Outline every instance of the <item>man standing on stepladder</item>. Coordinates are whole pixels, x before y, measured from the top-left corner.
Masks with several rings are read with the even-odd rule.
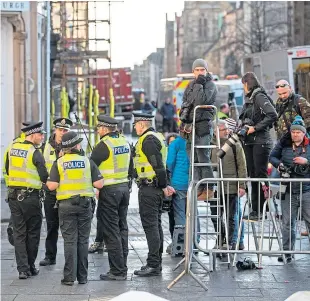
[[[56,201],[56,191],[49,191],[47,188],[44,204],[44,208],[46,220],[47,228],[47,235],[45,244],[46,250],[44,259],[39,262],[40,266],[52,265],[56,264],[57,246],[59,227],[58,208],[55,207]],[[70,128],[73,124],[71,120],[67,118],[57,118],[53,123],[55,127],[55,133],[50,137],[48,142],[42,147],[43,151],[43,155],[46,163],[46,167],[49,173],[51,169],[54,162],[59,158],[59,154],[62,148],[61,144],[63,135],[70,130]]]
[[[152,119],[154,116],[147,114],[134,114],[134,125],[139,139],[135,147],[134,164],[136,174],[135,176],[139,189],[139,209],[141,220],[146,236],[149,251],[146,266],[142,266],[140,270],[134,271],[134,274],[142,277],[151,276],[157,276],[161,274],[162,267],[163,239],[163,232],[161,222],[161,218],[162,206],[164,195],[167,197],[176,192],[173,188],[167,185],[166,161],[167,157],[167,148],[165,140],[162,134],[155,131],[152,127]]]
[[[129,187],[129,178],[131,178],[133,169],[130,151],[130,146],[125,137],[117,131],[117,120],[108,116],[99,115],[97,128],[101,139],[92,152],[91,158],[99,168],[100,172],[104,179],[104,185],[99,194],[97,213],[97,236],[101,232],[107,248],[110,269],[107,273],[99,275],[101,280],[127,280],[128,236],[127,214],[130,196]],[[101,239],[96,243],[103,243]]]
[[[180,119],[182,122],[180,129],[182,137],[186,139],[187,143],[186,147],[189,158],[191,159],[192,128],[195,126],[195,146],[209,146],[213,136],[213,131],[212,122],[214,118],[214,109],[197,109],[196,114],[195,125],[193,123],[195,107],[202,105],[214,105],[217,93],[217,88],[212,80],[212,76],[208,71],[207,61],[200,59],[196,59],[193,63],[192,69],[195,79],[190,82],[184,93],[183,100],[180,112]],[[210,163],[210,149],[204,148],[194,148],[194,161],[190,163]],[[198,181],[205,178],[211,179],[214,178],[211,166],[199,166],[194,169],[195,174],[193,180]],[[207,184],[203,184],[198,187],[198,200],[207,200],[213,198],[213,191],[214,183],[209,183]]]

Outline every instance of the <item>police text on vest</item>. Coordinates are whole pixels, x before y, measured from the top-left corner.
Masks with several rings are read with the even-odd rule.
[[[25,158],[27,157],[28,151],[24,150],[16,149],[12,148],[14,149],[11,149],[10,154],[12,156],[18,157]]]
[[[64,170],[69,169],[80,169],[85,168],[85,162],[83,161],[70,161],[68,162],[64,162],[63,165]]]
[[[120,146],[118,147],[114,147],[114,155],[124,154],[129,153],[129,147],[127,146]]]

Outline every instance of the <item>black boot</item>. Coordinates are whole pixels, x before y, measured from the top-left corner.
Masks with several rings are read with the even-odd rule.
[[[136,270],[134,271],[134,275],[136,275],[142,277],[159,276],[161,275],[161,272],[160,267],[155,267],[157,268],[150,267],[147,265],[148,266],[143,266],[140,270]]]
[[[30,266],[30,270],[31,276],[35,276],[39,274],[39,269],[38,269],[33,265],[34,266]]]
[[[19,275],[19,279],[25,279],[29,278],[29,276],[27,272],[20,272]]]
[[[56,264],[56,260],[55,259],[45,258],[44,259],[40,261],[39,265],[42,266],[54,265]]]

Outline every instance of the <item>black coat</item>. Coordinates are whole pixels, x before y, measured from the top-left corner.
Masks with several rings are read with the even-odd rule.
[[[183,100],[180,115],[181,116],[183,108],[188,108],[188,114],[185,114],[185,119],[180,118],[184,123],[189,124],[193,123],[194,111],[195,107],[199,105],[214,105],[215,103],[217,92],[217,88],[212,80],[212,76],[209,74],[207,74],[206,79],[206,83],[203,85],[198,83],[194,80],[189,84],[185,91],[183,96]],[[212,126],[212,121],[214,118],[214,110],[212,109],[208,110],[204,109],[198,109],[196,115],[196,135],[200,137],[204,136],[210,133],[210,129]]]
[[[252,134],[246,136],[245,140],[245,144],[272,144],[272,138],[271,140],[270,130],[273,126],[277,119],[277,113],[271,99],[269,98],[267,94],[263,88],[260,87],[253,90],[249,93],[247,95],[249,98],[244,105],[241,113],[239,118],[242,122],[242,125],[250,125],[255,127],[255,132]],[[248,121],[251,120],[251,122]]]

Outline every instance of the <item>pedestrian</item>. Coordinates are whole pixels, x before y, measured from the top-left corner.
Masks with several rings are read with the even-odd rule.
[[[73,132],[68,132],[63,135],[62,140],[62,148],[63,156],[53,163],[47,185],[48,189],[52,191],[56,190],[56,197],[59,207],[59,219],[60,227],[64,241],[64,248],[65,262],[63,276],[60,284],[72,286],[77,278],[79,284],[83,284],[87,283],[88,269],[88,244],[91,227],[92,211],[92,199],[94,195],[93,187],[101,189],[103,185],[102,175],[93,161],[89,159],[81,153],[81,146],[80,144],[83,139],[78,137],[77,133]]]
[[[228,118],[229,118],[230,111],[230,107],[227,103],[223,103],[222,105],[221,103],[220,109],[217,114],[218,115],[218,119],[224,119],[224,120]]]
[[[241,121],[242,128],[246,130],[244,138],[244,148],[249,178],[268,178],[268,161],[273,142],[272,141],[270,131],[277,119],[277,114],[273,102],[259,82],[256,76],[253,72],[248,72],[242,77],[242,81],[247,99],[243,107],[239,118]],[[255,221],[261,219],[263,210],[263,205],[265,201],[264,197],[264,193],[261,186],[258,182],[251,182],[252,193],[251,197],[252,203],[252,210],[249,215],[243,218]]]
[[[57,246],[59,226],[59,222],[58,209],[56,205],[56,191],[49,191],[47,188],[44,203],[44,207],[47,229],[47,235],[45,243],[45,258],[39,262],[40,266],[52,265],[56,264]],[[50,136],[49,141],[42,145],[43,154],[49,174],[53,164],[58,158],[61,151],[62,146],[61,144],[63,135],[68,132],[73,124],[71,120],[67,118],[61,118],[56,119],[53,123],[55,128],[54,134]]]
[[[25,135],[22,131],[19,136],[13,139],[12,143],[6,148],[4,156],[3,165],[2,169],[5,186],[8,187],[8,176],[6,173],[5,168],[6,158],[9,151],[13,144],[17,142],[24,142],[25,140]],[[14,232],[12,218],[10,215],[10,218],[9,223],[7,229],[8,240],[11,245],[14,246],[14,243],[13,230]],[[29,124],[30,123],[23,122],[22,125],[24,126],[28,126]],[[8,198],[6,198],[5,201],[8,202]]]
[[[239,224],[241,217],[241,207],[240,198],[245,195],[246,183],[242,182],[230,182],[228,187],[224,185],[225,198],[226,202],[226,212],[227,216],[225,219],[228,223],[228,242],[230,249],[235,249],[237,240]],[[236,142],[236,144],[229,148],[222,160],[222,166],[223,178],[247,178],[247,171],[245,155],[243,148],[240,142]],[[220,144],[221,148],[226,143],[229,136],[230,130],[226,120],[219,120],[218,124]],[[224,247],[226,250],[225,228],[221,221],[220,231],[222,239],[218,239],[217,243],[219,247]],[[211,201],[210,203],[211,215],[218,215],[217,201]],[[242,228],[239,246],[240,251],[244,249],[244,226],[242,222]],[[212,162],[217,163],[218,161],[215,148],[212,151]],[[212,221],[216,232],[218,230],[218,218],[212,218]],[[219,190],[221,205],[224,197]]]
[[[208,71],[208,66],[206,61],[202,59],[196,59],[193,63],[192,68],[195,78],[194,80],[190,82],[183,95],[183,100],[180,112],[180,119],[182,122],[180,130],[182,135],[187,140],[187,152],[190,159],[192,158],[191,153],[192,133],[194,112],[196,107],[199,105],[214,105],[217,93],[217,88],[212,80],[212,76]],[[196,111],[195,130],[195,146],[209,146],[213,136],[212,122],[214,118],[214,109],[199,109]],[[198,181],[205,178],[211,179],[214,178],[211,166],[199,166],[194,169],[195,172],[193,180]],[[206,148],[194,148],[194,163],[210,163],[210,149]],[[203,184],[198,187],[197,195],[199,200],[207,200],[213,197],[213,191],[214,183],[210,183],[208,184]]]
[[[8,198],[14,230],[13,234],[17,269],[19,273],[19,279],[27,279],[28,277],[37,275],[39,271],[35,266],[40,240],[40,233],[42,222],[42,216],[41,201],[42,193],[42,183],[45,183],[48,177],[44,159],[40,151],[35,148],[43,142],[45,132],[42,126],[43,122],[38,122],[22,128],[22,132],[25,133],[25,141],[13,143],[6,157],[5,169],[8,176],[8,185],[9,189]]]
[[[278,140],[286,134],[291,135],[289,133],[290,127],[296,116],[298,115],[302,117],[305,123],[306,128],[309,135],[310,135],[310,102],[300,95],[295,93],[289,83],[285,80],[281,80],[277,82],[275,87],[279,97],[276,102],[276,108],[278,116],[278,120],[276,124],[276,131]]]
[[[169,197],[175,192],[173,188],[167,185],[166,161],[167,155],[167,148],[165,140],[162,134],[155,131],[152,127],[152,120],[154,116],[146,114],[142,114],[134,113],[134,126],[139,138],[135,147],[134,162],[136,182],[139,188],[139,211],[142,224],[146,237],[149,249],[146,266],[142,266],[140,270],[134,271],[134,274],[140,276],[156,276],[161,274],[163,246],[163,233],[161,221],[162,205],[164,196]]]
[[[117,130],[118,121],[108,116],[99,115],[97,129],[101,139],[92,152],[91,158],[98,167],[104,179],[104,187],[100,189],[97,210],[97,230],[101,233],[107,248],[110,269],[108,273],[99,275],[101,280],[127,280],[128,232],[127,215],[130,195],[129,188],[129,179],[132,178],[133,166],[131,158],[130,146],[124,135],[120,134]],[[98,228],[98,225],[103,228]]]
[[[285,138],[280,140],[270,154],[270,161],[274,167],[278,169],[279,173],[284,168],[288,168],[290,171],[290,177],[295,178],[310,179],[310,143],[309,138],[306,137],[307,130],[304,122],[300,116],[296,116],[290,127],[290,136],[286,135]],[[293,251],[295,247],[296,233],[296,222],[299,208],[301,211],[301,216],[305,221],[306,225],[310,230],[310,181],[307,182],[296,182],[288,183],[285,195],[281,200],[282,224],[282,236],[283,250],[288,251]],[[287,262],[291,262],[293,257],[291,253],[285,255]],[[278,257],[278,261],[283,262],[283,256]]]
[[[175,106],[172,103],[171,105],[171,100],[170,98],[166,98],[165,102],[160,109],[160,114],[162,115],[163,119],[163,133],[169,133],[173,132],[174,122],[174,116],[176,112]]]
[[[174,219],[174,225],[181,226],[185,226],[186,216],[186,204],[187,194],[189,179],[189,159],[186,150],[186,140],[178,135],[168,146],[167,169],[169,171],[171,179],[171,186],[175,189],[175,193],[172,197],[172,204]],[[172,243],[167,247],[167,253],[171,253]],[[178,241],[183,243],[184,241],[184,237],[180,237],[183,241]],[[172,240],[173,238],[173,231],[172,233]]]

